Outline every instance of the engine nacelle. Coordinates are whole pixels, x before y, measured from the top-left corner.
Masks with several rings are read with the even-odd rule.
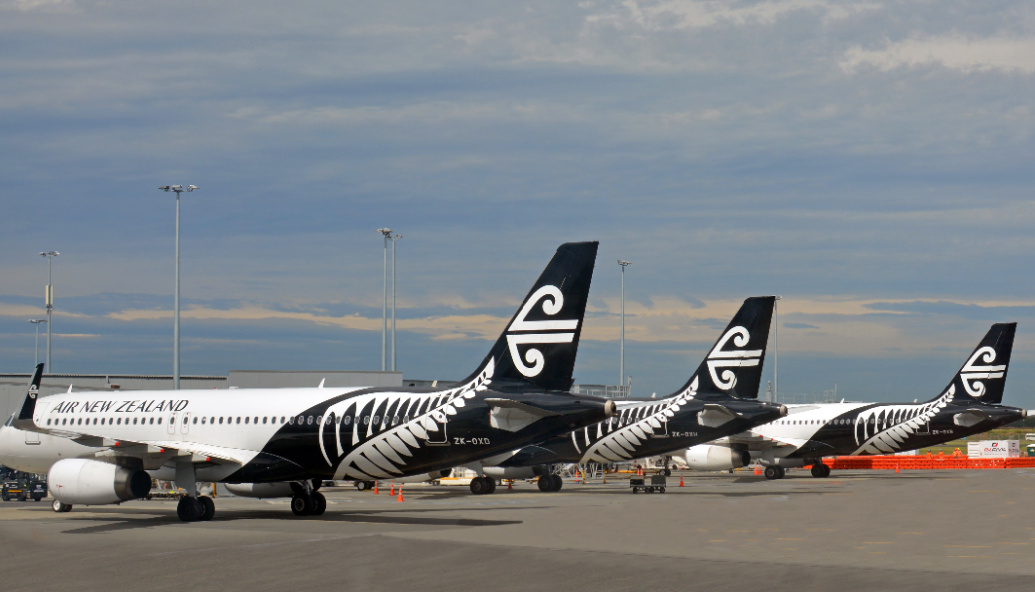
[[[517,480],[530,479],[542,473],[542,469],[537,471],[537,467],[533,466],[521,467],[509,467],[489,466],[483,468],[483,472],[487,476],[499,479],[513,479]]]
[[[95,460],[83,459],[63,459],[53,465],[48,475],[48,486],[50,494],[56,499],[66,504],[99,505],[113,504],[144,497],[151,491],[152,481],[148,473],[140,469],[133,469]]]
[[[700,471],[716,471],[727,470],[747,466],[750,462],[750,455],[747,451],[737,450],[722,446],[708,445],[699,445],[688,449],[686,454],[687,468]]]
[[[228,483],[224,485],[231,494],[242,497],[261,498],[277,498],[292,497],[293,491],[290,482],[274,482],[270,483],[242,483],[234,484]]]

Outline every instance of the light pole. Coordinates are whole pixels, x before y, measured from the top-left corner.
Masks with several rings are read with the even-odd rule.
[[[782,296],[776,295],[774,303],[774,324],[773,328],[774,334],[774,372],[773,395],[773,402],[778,402],[778,325],[778,301],[782,299]]]
[[[180,386],[180,288],[179,283],[180,275],[180,194],[185,191],[192,192],[199,187],[190,184],[185,188],[181,185],[159,186],[159,190],[176,193],[175,244],[175,270],[174,321],[174,353],[173,368],[174,390],[179,390]]]
[[[620,385],[622,390],[623,396],[627,396],[625,389],[624,354],[625,326],[625,305],[624,307],[625,296],[624,279],[626,266],[630,266],[631,262],[619,259],[618,262],[621,268],[621,322],[620,355]]]
[[[395,234],[391,237],[392,243],[392,316],[391,339],[391,370],[396,372],[396,242],[403,237],[401,234]]]
[[[384,249],[384,267],[383,276],[384,280],[383,289],[383,311],[382,334],[382,346],[381,353],[382,361],[381,370],[386,372],[387,368],[387,302],[388,280],[387,266],[388,262],[388,242],[391,238],[392,232],[390,228],[381,228],[376,231],[383,235]]]
[[[48,283],[46,287],[45,299],[47,314],[47,337],[46,360],[46,367],[49,372],[53,373],[51,362],[52,315],[53,305],[52,265],[52,259],[60,254],[58,251],[39,252],[39,255],[47,258],[48,262]]]
[[[28,322],[34,324],[36,329],[35,342],[35,359],[34,366],[38,365],[39,333],[39,324],[44,323],[49,324],[46,319],[29,319]]]

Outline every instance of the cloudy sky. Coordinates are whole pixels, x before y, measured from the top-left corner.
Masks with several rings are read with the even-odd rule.
[[[1035,295],[1031,261],[1035,240],[1035,7],[1029,2],[832,1],[418,2],[95,2],[75,0],[0,0],[0,372],[29,372],[35,336],[27,318],[41,316],[47,267],[37,251],[56,249],[53,372],[171,373],[174,199],[156,187],[179,183],[202,187],[182,200],[183,374],[225,374],[232,369],[379,370],[383,250],[377,228],[387,226],[404,235],[398,243],[398,363],[407,378],[459,379],[472,371],[560,242],[597,239],[602,243],[576,376],[580,383],[618,382],[620,258],[627,259],[627,369],[636,395],[667,394],[682,384],[744,297],[779,293],[779,387],[783,394],[837,392],[854,400],[909,400],[937,395],[993,321],[1020,322],[1006,402],[1035,408]]]

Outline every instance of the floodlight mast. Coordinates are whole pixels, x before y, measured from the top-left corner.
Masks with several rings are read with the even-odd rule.
[[[392,230],[388,228],[380,228],[376,231],[383,236],[384,251],[383,286],[383,315],[382,324],[381,371],[387,371],[387,304],[388,282],[388,243],[392,234]]]
[[[48,283],[46,287],[45,300],[47,315],[47,337],[46,360],[46,367],[49,372],[53,372],[51,361],[52,318],[53,304],[52,265],[53,258],[60,255],[59,251],[50,250],[52,251],[38,252],[39,255],[47,258],[48,262]]]
[[[180,194],[185,191],[192,192],[199,188],[194,185],[189,185],[185,188],[181,185],[165,185],[158,188],[166,192],[175,192],[176,196],[175,241],[175,264],[174,327],[174,353],[173,368],[174,390],[179,390],[180,385],[180,280]]]
[[[624,367],[624,353],[625,331],[625,284],[624,280],[626,267],[632,264],[631,262],[619,259],[618,262],[621,268],[621,321],[620,352],[620,385],[622,396],[627,397],[628,393],[626,390],[626,381]]]
[[[28,319],[28,322],[35,325],[35,360],[34,365],[38,365],[39,349],[39,324],[43,323],[49,325],[47,319]]]
[[[396,372],[396,276],[396,242],[404,237],[400,234],[395,234],[391,237],[392,243],[392,312],[391,335],[391,370]]]

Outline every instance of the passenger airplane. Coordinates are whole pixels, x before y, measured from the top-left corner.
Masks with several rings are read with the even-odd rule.
[[[101,505],[143,497],[150,491],[152,478],[171,479],[186,492],[176,511],[182,521],[210,520],[215,512],[212,499],[197,494],[196,481],[248,484],[234,491],[259,497],[290,496],[295,515],[322,514],[327,501],[317,490],[324,479],[374,480],[426,474],[470,462],[599,421],[614,414],[615,402],[593,397],[570,395],[572,375],[598,244],[590,242],[562,244],[480,367],[458,386],[444,390],[365,388],[321,388],[95,392],[71,392],[37,399],[43,364],[38,365],[21,411],[0,430],[0,463],[30,472],[47,472],[55,511],[68,511],[72,504]],[[40,445],[26,445],[25,432],[40,432]],[[79,459],[64,456],[81,445]],[[65,443],[50,447],[56,437]]]
[[[486,458],[476,468],[493,477],[522,479],[537,476],[540,491],[557,491],[563,486],[559,476],[552,474],[549,465],[564,463],[614,463],[652,456],[667,455],[697,444],[739,432],[786,415],[786,406],[756,401],[775,302],[775,296],[747,298],[687,384],[671,395],[658,399],[619,402],[616,416],[602,422],[523,448],[515,453]],[[491,493],[472,483],[473,493]],[[741,452],[726,450],[727,456],[740,456]]]
[[[909,404],[847,403],[788,405],[790,413],[787,417],[712,443],[690,448],[687,453],[688,468],[707,471],[731,469],[748,464],[748,455],[765,466],[766,479],[783,479],[787,467],[812,466],[812,476],[828,477],[831,469],[820,461],[824,457],[842,455],[880,455],[912,450],[935,445],[979,433],[1020,420],[1028,415],[1027,410],[1001,405],[1016,327],[1016,323],[994,324],[941,395],[926,402]],[[731,450],[735,461],[740,453],[742,462],[730,462]]]

